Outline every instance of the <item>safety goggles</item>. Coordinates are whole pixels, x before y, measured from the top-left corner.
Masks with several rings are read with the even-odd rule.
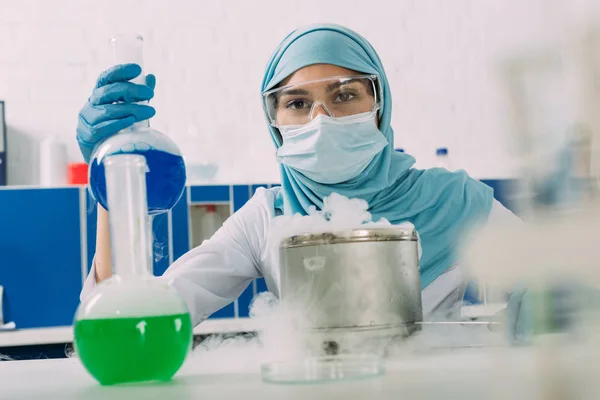
[[[325,113],[332,117],[344,117],[378,110],[381,106],[381,90],[377,75],[358,75],[356,76],[339,76],[316,80],[293,85],[289,85],[270,90],[263,93],[263,106],[270,124],[275,127],[294,125],[303,125],[309,122],[320,113]]]

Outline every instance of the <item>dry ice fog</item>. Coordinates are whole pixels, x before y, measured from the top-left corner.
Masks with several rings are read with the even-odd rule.
[[[253,332],[245,334],[219,334],[206,337],[196,344],[191,356],[195,360],[194,367],[208,373],[255,371],[262,365],[274,361],[297,359],[331,353],[332,349],[324,348],[323,337],[310,331],[306,317],[307,313],[319,313],[318,303],[308,309],[296,309],[290,304],[283,305],[271,292],[257,294],[251,305],[249,314],[252,322]],[[342,353],[357,355],[395,355],[409,353],[420,353],[459,346],[482,346],[501,342],[501,335],[497,332],[490,332],[487,326],[425,324],[419,331],[409,337],[396,338],[362,339],[340,335],[335,337],[335,346]],[[313,210],[307,215],[279,216],[274,219],[268,246],[278,247],[282,240],[297,235],[309,233],[341,232],[358,228],[390,227],[391,223],[384,219],[373,221],[366,200],[350,199],[335,193],[325,199],[322,210]],[[453,309],[442,314],[429,315],[427,319],[441,322],[457,320],[461,304],[457,304]],[[361,293],[364,298],[360,304],[374,313],[379,312],[370,301],[371,293]],[[374,294],[380,289],[375,280],[370,288]],[[409,223],[399,226],[408,230],[415,228]],[[311,289],[308,285],[304,288],[306,296],[310,297]],[[275,249],[270,253],[277,257],[279,252]],[[319,265],[314,268],[327,268],[327,265]],[[336,290],[332,286],[331,293],[335,296]],[[370,265],[363,265],[367,270]]]

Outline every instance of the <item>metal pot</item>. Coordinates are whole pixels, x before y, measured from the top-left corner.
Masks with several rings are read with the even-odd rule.
[[[280,246],[281,279],[280,296],[282,304],[298,313],[299,317],[308,330],[328,332],[336,336],[359,333],[372,337],[377,335],[388,336],[407,335],[419,329],[422,315],[417,236],[413,229],[389,228],[352,229],[344,232],[299,235],[285,239]]]

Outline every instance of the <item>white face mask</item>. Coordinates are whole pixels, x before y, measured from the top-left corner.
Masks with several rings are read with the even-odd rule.
[[[380,153],[388,144],[387,140],[378,128],[375,121],[376,111],[337,118],[321,114],[307,124],[299,126],[288,126],[278,127],[283,139],[283,143],[277,151],[277,157],[280,162],[301,173],[316,182],[326,184],[334,184],[348,181],[363,172],[376,155]]]

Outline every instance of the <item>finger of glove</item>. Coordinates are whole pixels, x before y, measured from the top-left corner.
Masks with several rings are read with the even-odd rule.
[[[94,90],[91,96],[88,100],[90,104],[95,105],[110,104],[116,102],[132,103],[150,100],[154,95],[153,89],[145,85],[141,85],[128,82],[119,82],[103,86]]]
[[[156,79],[155,75],[151,74],[148,74],[146,77],[146,85],[152,89],[154,90],[156,85]]]
[[[142,121],[152,118],[155,114],[155,109],[151,106],[139,104],[119,103],[96,106],[87,105],[81,110],[80,115],[90,126],[95,126],[103,122],[111,120],[120,119],[130,116],[134,117],[136,122]]]
[[[81,148],[93,146],[91,127],[80,114],[78,120],[76,131],[76,138]]]
[[[78,122],[78,125],[76,130],[77,134],[77,140],[81,148],[82,147],[90,147],[92,148],[100,141],[115,134],[121,130],[130,126],[136,122],[134,117],[130,116],[120,119],[110,120],[102,122],[94,126],[89,125],[80,115]]]
[[[93,150],[94,149],[90,147],[81,143],[79,143],[79,147],[84,160],[86,164],[89,164],[89,159]]]
[[[112,136],[121,130],[131,126],[136,122],[134,117],[130,116],[121,119],[105,121],[91,128],[92,140],[96,143],[107,138],[108,137]]]
[[[125,82],[135,78],[141,74],[142,70],[140,66],[136,64],[121,64],[112,67],[105,71],[100,74],[97,80],[96,87],[97,88],[113,83],[120,82]]]

